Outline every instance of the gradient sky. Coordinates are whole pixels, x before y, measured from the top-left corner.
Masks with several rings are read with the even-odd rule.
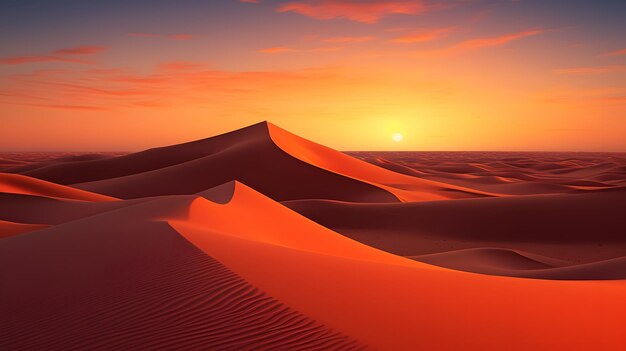
[[[341,0],[171,0],[129,1],[5,0],[0,3],[0,151],[129,151],[203,138],[265,120],[313,140],[341,150],[519,150],[626,151],[626,2],[581,0],[379,0],[363,1]],[[402,132],[405,140],[396,144],[390,136]]]

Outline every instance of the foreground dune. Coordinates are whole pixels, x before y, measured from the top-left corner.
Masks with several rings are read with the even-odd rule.
[[[289,213],[242,186],[237,186],[233,197],[227,205],[215,205],[197,199],[191,204],[189,216],[168,221],[178,231],[198,247],[267,292],[315,319],[365,342],[373,348],[396,350],[424,349],[562,349],[573,348],[618,349],[626,344],[626,337],[621,331],[626,305],[622,298],[626,290],[624,282],[573,282],[503,278],[436,269],[418,262],[403,260],[381,251],[363,250],[361,244],[354,242],[351,249],[342,236],[327,234],[327,230],[319,226],[305,226],[295,213]],[[275,223],[257,215],[247,217],[246,223],[230,227],[228,219],[254,207],[263,207],[277,219],[280,212],[280,223],[291,235],[276,234]],[[328,251],[317,246],[319,237],[325,238],[324,246]]]
[[[289,349],[300,350],[323,349],[360,349],[360,343],[315,321],[275,300],[187,242],[158,217],[184,215],[193,198],[179,196],[151,201],[26,234],[17,235],[0,241],[0,274],[3,278],[3,287],[0,291],[0,309],[3,313],[0,328],[0,348],[8,350],[51,349],[145,349],[164,348],[187,349]]]

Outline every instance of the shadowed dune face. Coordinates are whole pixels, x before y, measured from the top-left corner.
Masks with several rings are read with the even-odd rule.
[[[112,201],[117,199],[108,196],[102,195],[76,189],[71,187],[67,187],[45,181],[43,181],[29,177],[15,174],[6,174],[0,173],[0,193],[7,193],[31,195],[85,201]]]
[[[286,206],[327,227],[372,246],[401,255],[412,256],[469,248],[486,247],[499,247],[523,250],[579,263],[622,256],[626,251],[626,240],[623,223],[623,210],[626,206],[625,192],[601,192],[596,193],[569,195],[541,195],[478,199],[472,199],[396,204],[360,204],[315,200],[285,202]]]
[[[1,154],[0,204],[0,315],[0,349],[131,349],[144,348],[322,350],[378,349],[383,350],[447,349],[514,350],[565,350],[576,349],[623,350],[626,344],[622,326],[626,323],[626,244],[623,215],[626,204],[626,156],[618,154],[480,153],[352,153],[355,158],[299,137],[266,122],[207,139],[125,155],[99,154]]]

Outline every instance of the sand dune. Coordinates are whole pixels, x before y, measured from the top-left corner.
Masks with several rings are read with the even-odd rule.
[[[75,187],[123,198],[135,198],[149,196],[177,194],[193,194],[234,179],[243,181],[273,198],[281,200],[304,198],[324,198],[354,201],[394,202],[399,200],[392,194],[378,187],[310,165],[288,155],[269,138],[267,123],[261,123],[230,133],[192,143],[183,144],[156,150],[145,156],[138,154],[124,156],[133,159],[132,164],[144,165],[144,158],[147,162],[141,171],[135,169],[133,174],[99,181],[77,184]],[[155,160],[167,160],[169,165],[165,167],[161,164],[151,164]],[[127,159],[123,159],[121,165],[116,166],[117,170],[127,168]],[[301,179],[312,180],[307,187],[301,186]],[[171,155],[186,155],[185,160],[175,157],[167,157]]]
[[[3,238],[32,231],[45,228],[48,226],[46,225],[39,224],[19,223],[2,220],[0,218],[0,239]]]
[[[587,283],[505,278],[438,269],[411,260],[400,260],[395,256],[381,251],[363,250],[361,245],[336,235],[328,235],[327,229],[314,225],[304,226],[297,214],[272,206],[257,193],[243,186],[235,186],[235,193],[227,205],[216,205],[197,199],[191,204],[189,215],[168,221],[176,230],[202,250],[272,295],[310,316],[359,339],[374,348],[394,350],[422,348],[429,349],[498,349],[505,345],[507,349],[546,349],[578,347],[596,347],[602,349],[615,349],[626,343],[626,339],[616,325],[623,321],[626,305],[622,299],[626,285],[600,281]],[[234,214],[261,207],[266,208],[273,221],[254,213],[243,223],[229,220]],[[278,218],[284,233],[276,233]],[[321,248],[318,241],[321,236],[325,241]],[[576,301],[588,301],[582,306]]]
[[[573,280],[591,280],[626,279],[626,257],[622,257],[583,264],[578,264],[529,253],[505,249],[479,248],[477,249],[469,249],[409,257],[417,261],[448,268],[477,273],[505,276],[548,279]]]
[[[150,196],[196,193],[234,179],[240,180],[276,200],[315,198],[362,202],[390,202],[484,196],[490,195],[484,192],[453,185],[410,177],[380,168],[296,136],[269,123],[263,122],[237,131],[210,138],[188,143],[148,150],[138,153],[112,158],[54,164],[22,172],[26,175],[63,184],[72,184],[78,188],[122,198],[134,198]],[[306,187],[301,186],[302,179],[308,182]]]
[[[23,194],[59,198],[86,201],[113,201],[115,198],[61,185],[21,175],[13,174],[0,173],[0,193],[4,193]]]
[[[215,349],[291,349],[298,350],[321,349],[360,349],[360,343],[299,313],[270,297],[188,243],[159,218],[184,215],[193,197],[177,196],[155,200],[60,225],[21,236],[0,240],[0,275],[3,279],[3,286],[0,290],[0,309],[4,313],[0,323],[0,348],[14,350],[39,349],[143,349],[164,348]]]
[[[357,204],[332,201],[310,200],[285,202],[288,207],[325,226],[366,244],[403,256],[413,256],[472,248],[492,247],[519,250],[577,263],[586,263],[624,256],[626,252],[626,237],[624,237],[622,208],[626,208],[626,197],[623,191],[569,195],[561,194],[457,200],[396,204]]]
[[[626,205],[626,156],[619,154],[519,153],[386,153],[364,152],[344,154],[299,137],[269,123],[260,123],[216,137],[124,155],[114,154],[0,153],[0,199],[0,350],[73,349],[356,350],[569,350],[573,349],[618,350],[626,349],[626,245],[622,212]]]
[[[56,225],[124,207],[151,200],[151,198],[145,198],[127,201],[115,201],[93,202],[72,200],[37,196],[20,194],[0,193],[0,206],[3,210],[0,213],[0,219],[25,223],[36,224],[45,224]]]
[[[515,153],[499,152],[422,152],[418,153],[404,152],[353,152],[349,154],[379,166],[417,177],[500,194],[521,195],[556,193],[574,193],[626,185],[625,171],[626,163],[626,155],[618,153],[579,153],[519,152]],[[507,178],[507,181],[498,181],[495,177]]]

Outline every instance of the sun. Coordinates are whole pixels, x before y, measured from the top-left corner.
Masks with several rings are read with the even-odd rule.
[[[404,137],[401,133],[394,133],[392,136],[392,140],[396,142],[399,142],[403,141]]]

